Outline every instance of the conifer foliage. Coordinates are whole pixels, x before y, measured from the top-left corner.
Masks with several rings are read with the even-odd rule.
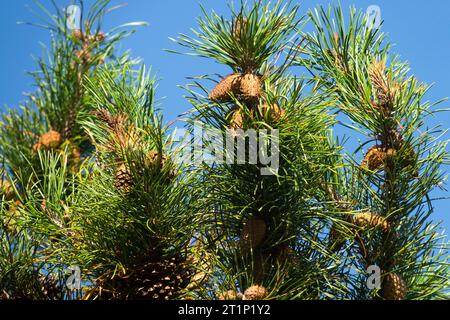
[[[437,113],[436,105],[423,101],[429,87],[418,82],[406,64],[395,55],[385,34],[367,24],[367,16],[351,8],[348,18],[340,7],[318,8],[301,17],[305,8],[282,1],[230,1],[229,12],[221,14],[203,9],[196,29],[172,39],[185,54],[214,60],[230,70],[220,76],[194,75],[195,82],[184,85],[190,109],[185,115],[187,133],[195,134],[199,126],[208,134],[180,143],[164,120],[156,96],[157,81],[141,61],[117,52],[116,44],[144,23],[129,23],[108,31],[102,29],[102,21],[112,9],[108,0],[96,0],[89,9],[79,0],[82,16],[79,28],[68,29],[66,12],[55,5],[56,14],[39,5],[49,16],[48,28],[53,34],[46,58],[38,59],[38,71],[31,73],[37,88],[19,108],[10,108],[0,118],[0,300],[34,299],[45,300],[137,300],[207,299],[218,300],[366,299],[370,300],[447,299],[450,285],[448,247],[439,225],[432,220],[433,202],[430,193],[446,181],[441,167],[448,160],[441,128],[427,128],[427,117]],[[215,161],[186,157],[199,143],[215,157]],[[370,267],[380,269],[380,286],[369,286]],[[343,125],[366,138],[360,146],[353,135],[341,136]],[[217,143],[217,138],[231,143],[231,149]],[[77,281],[71,282],[74,270],[79,270]],[[305,24],[314,29],[306,33]]]

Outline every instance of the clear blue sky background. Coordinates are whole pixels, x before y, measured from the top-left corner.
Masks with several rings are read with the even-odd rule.
[[[112,13],[107,17],[105,28],[131,21],[146,21],[150,23],[149,27],[139,29],[138,33],[122,43],[122,50],[131,48],[133,56],[141,57],[147,65],[152,67],[161,79],[158,92],[160,98],[166,97],[162,102],[166,120],[173,120],[180,114],[189,109],[189,105],[183,98],[183,90],[176,85],[187,83],[186,77],[211,73],[227,74],[229,70],[208,60],[171,54],[163,51],[164,48],[174,49],[178,48],[167,38],[176,36],[178,32],[189,33],[190,28],[196,25],[196,18],[201,14],[198,0],[128,0],[128,6]],[[405,60],[409,61],[413,72],[419,80],[429,84],[436,83],[428,99],[435,100],[450,96],[450,0],[371,0],[340,0],[341,5],[346,9],[353,5],[365,11],[370,4],[377,4],[382,9],[383,30],[389,34],[390,38],[396,45],[395,51]],[[27,10],[26,5],[36,8],[31,0],[1,0],[0,5],[0,31],[2,48],[0,50],[0,109],[7,105],[15,108],[23,99],[22,92],[32,91],[32,80],[24,71],[34,70],[35,66],[31,55],[38,56],[42,53],[39,42],[48,43],[49,35],[46,30],[16,24],[17,21],[36,21],[35,17]],[[435,203],[436,211],[433,219],[444,221],[445,229],[450,230],[450,200],[442,200]],[[227,15],[226,0],[203,0],[205,7]],[[301,1],[303,14],[309,8],[331,1]],[[440,114],[436,121],[448,129],[450,122],[450,113]],[[62,6],[70,5],[70,0],[56,0]],[[444,192],[436,192],[434,196],[449,196]],[[50,7],[50,0],[40,0],[44,4]],[[112,5],[124,2],[113,0]]]

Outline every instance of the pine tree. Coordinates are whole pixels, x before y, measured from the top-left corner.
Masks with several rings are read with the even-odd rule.
[[[318,82],[324,92],[328,92],[337,110],[346,115],[349,126],[367,139],[347,160],[350,164],[345,185],[337,196],[350,204],[348,209],[360,211],[350,221],[359,228],[358,234],[359,242],[352,264],[358,272],[354,277],[354,287],[351,292],[351,298],[400,300],[407,299],[432,299],[448,297],[448,249],[439,224],[429,221],[433,210],[433,200],[430,193],[446,181],[440,166],[447,161],[446,141],[439,141],[438,137],[444,132],[441,128],[427,128],[426,117],[439,113],[434,104],[423,101],[430,87],[420,83],[410,72],[409,66],[392,53],[392,45],[383,32],[369,25],[366,16],[352,8],[348,23],[341,8],[328,7],[309,12],[309,16],[316,30],[305,36],[308,43],[304,57],[297,59],[298,64],[306,67]],[[369,290],[365,284],[365,270],[372,265],[378,266],[382,272],[381,290]],[[367,149],[363,159],[359,160],[362,149]]]
[[[53,32],[48,58],[38,60],[39,71],[31,73],[37,87],[19,110],[10,109],[0,117],[0,300],[16,299],[157,300],[188,299],[228,300],[357,299],[375,300],[448,299],[448,246],[438,224],[432,221],[433,203],[430,193],[446,181],[441,166],[447,161],[446,142],[441,140],[442,129],[426,127],[426,118],[440,111],[423,99],[430,87],[418,82],[409,69],[392,51],[389,39],[379,30],[368,26],[366,16],[352,8],[347,18],[340,7],[318,8],[302,18],[299,6],[281,1],[230,2],[230,13],[226,16],[205,10],[193,35],[180,34],[174,41],[189,50],[188,54],[211,59],[232,69],[219,77],[196,74],[195,82],[184,86],[192,109],[185,114],[187,135],[180,144],[172,127],[164,122],[157,98],[157,80],[141,61],[117,52],[115,44],[135,31],[117,28],[107,32],[101,29],[103,18],[110,10],[108,0],[97,0],[90,9],[78,2],[83,11],[80,29],[68,29],[66,14],[58,7],[46,27]],[[368,286],[369,267],[381,269],[380,288]],[[80,288],[72,288],[66,280],[75,266],[81,271]],[[349,137],[341,136],[343,125],[354,131]],[[349,143],[358,135],[365,138],[362,144]],[[303,30],[306,23],[316,28],[311,33]],[[207,156],[198,160],[200,146]],[[200,126],[204,136],[196,135]],[[141,25],[135,22],[121,27]]]

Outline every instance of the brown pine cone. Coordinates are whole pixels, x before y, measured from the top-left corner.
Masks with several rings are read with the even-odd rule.
[[[254,285],[245,290],[242,301],[243,300],[261,300],[265,299],[268,295],[268,293],[267,289],[261,286],[257,285]]]

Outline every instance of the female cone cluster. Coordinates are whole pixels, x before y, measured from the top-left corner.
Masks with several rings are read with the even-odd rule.
[[[221,103],[233,102],[233,97],[244,103],[249,110],[250,117],[253,118],[258,115],[263,117],[267,115],[269,122],[277,122],[286,113],[279,106],[275,104],[264,102],[260,105],[260,99],[263,94],[263,77],[256,72],[257,68],[251,61],[245,61],[241,67],[242,73],[233,73],[228,75],[220,82],[216,86],[209,94],[209,99],[214,102]],[[240,16],[233,23],[231,33],[235,40],[240,41],[247,30],[247,18]],[[230,129],[242,129],[244,124],[244,120],[246,116],[245,112],[241,108],[236,106],[232,112],[230,122]]]
[[[372,106],[380,112],[380,114],[387,123],[392,121],[392,115],[396,97],[400,91],[401,86],[386,75],[386,67],[383,61],[378,61],[374,60],[368,67],[368,77],[375,91],[376,101],[372,101]],[[391,162],[398,156],[399,151],[405,144],[405,143],[398,129],[391,123],[387,126],[391,129],[385,129],[384,132],[378,133],[378,137],[381,143],[370,148],[366,154],[361,164],[361,168],[367,169],[372,171],[380,169],[386,165],[386,163]],[[402,161],[402,165],[407,166],[414,163],[414,150],[408,146],[407,154]]]
[[[74,38],[75,42],[81,44],[81,49],[75,52],[76,57],[83,63],[81,64],[87,65],[91,63],[95,60],[92,54],[92,48],[100,44],[104,41],[106,37],[104,33],[100,32],[96,34],[91,34],[85,33],[80,30],[74,30],[72,34],[73,38]],[[101,65],[103,61],[100,59],[101,60],[98,61]]]

